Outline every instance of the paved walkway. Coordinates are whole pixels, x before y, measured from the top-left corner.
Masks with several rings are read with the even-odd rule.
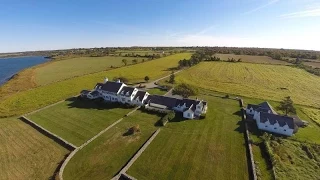
[[[113,178],[111,179],[114,180],[118,180],[120,178],[121,174],[125,174],[126,172],[140,156],[146,149],[155,138],[158,134],[160,132],[160,128],[158,129],[154,132],[154,133],[147,141],[139,150],[134,156],[126,165],[125,167],[121,169],[120,173]]]
[[[60,166],[59,175],[59,179],[62,180],[63,180],[63,173],[65,168],[68,163],[77,152],[86,146],[91,142],[97,138],[110,129],[123,120],[123,118],[121,118],[106,128],[90,139],[80,146],[78,147],[73,151],[72,151],[63,163],[61,167]],[[134,112],[141,107],[138,107],[136,108],[130,112],[125,115],[128,116],[132,114]]]

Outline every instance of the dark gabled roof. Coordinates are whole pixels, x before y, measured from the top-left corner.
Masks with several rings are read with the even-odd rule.
[[[123,84],[124,83],[120,83],[108,81],[109,82],[105,82],[107,83],[101,85],[101,90],[107,91],[110,92],[117,93],[120,89]],[[99,84],[98,82],[97,86]]]
[[[192,105],[192,108],[191,108],[194,112],[196,108],[196,104],[197,105],[201,102],[200,100],[188,99],[178,99],[177,102],[178,103],[174,106],[179,106],[177,105],[183,106],[183,104],[186,104],[186,106],[189,110]],[[207,104],[207,102],[206,101],[202,101],[203,105],[206,106]]]
[[[152,103],[162,105],[168,107],[170,109],[174,107],[175,107],[176,104],[178,99],[170,97],[155,95],[149,95],[147,99],[147,100],[148,103]]]
[[[288,125],[290,129],[294,129],[295,128],[294,125],[294,119],[292,117],[286,116],[282,116],[280,115],[267,113],[261,112],[260,116],[260,120],[263,124],[264,123],[269,120],[270,124],[274,125],[277,121],[279,123],[280,127],[282,127],[286,125],[286,124]]]
[[[142,101],[146,93],[145,91],[141,91],[139,90],[136,94],[134,98],[135,100],[138,96],[140,102],[141,101]]]
[[[97,91],[93,91],[89,93],[94,96],[100,95],[99,94],[99,92]]]
[[[86,95],[92,91],[89,90],[82,90],[80,93],[80,94],[85,95]]]
[[[262,102],[264,103],[259,104],[260,107],[264,109],[270,110],[273,114],[277,114],[277,112],[273,110],[272,106],[267,102]]]
[[[122,88],[120,92],[122,96],[123,95],[126,96],[131,96],[131,95],[133,92],[135,88],[133,87],[126,86]],[[128,95],[127,94],[128,92]]]
[[[179,106],[177,105],[183,106],[181,105],[186,104],[186,107],[189,107],[194,104],[196,105],[199,104],[200,101],[191,99],[182,99],[180,100],[181,99],[177,100],[177,104],[174,106]]]
[[[97,83],[95,87],[95,88],[100,89],[103,85],[103,83]]]
[[[249,104],[247,105],[247,109],[253,108],[251,109],[255,110],[258,109],[260,106],[259,105]]]
[[[256,109],[256,111],[261,112],[269,113],[269,109],[265,109],[265,108],[260,107]]]

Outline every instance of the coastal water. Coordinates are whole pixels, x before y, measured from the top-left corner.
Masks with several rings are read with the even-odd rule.
[[[0,58],[0,86],[2,85],[14,75],[20,71],[26,68],[45,62],[49,60],[49,59],[46,58],[41,56],[33,56],[29,57],[24,57],[4,58]]]

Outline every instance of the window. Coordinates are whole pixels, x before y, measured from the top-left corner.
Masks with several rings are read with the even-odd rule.
[[[286,131],[286,129],[283,130]]]
[[[269,126],[266,125],[265,127],[267,128]]]
[[[188,115],[189,118],[191,116],[189,112]]]
[[[278,129],[276,127],[273,129]]]

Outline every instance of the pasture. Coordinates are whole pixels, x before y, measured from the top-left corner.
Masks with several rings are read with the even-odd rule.
[[[102,130],[110,125],[119,119],[132,110],[132,109],[124,108],[118,105],[112,104],[108,104],[96,103],[92,101],[78,100],[75,98],[71,99],[35,113],[28,116],[28,118],[50,131],[54,133],[75,145],[79,146],[97,134]]]
[[[320,152],[320,145],[314,145],[302,143],[283,139],[279,142],[275,141],[271,141],[271,146],[277,160],[274,167],[276,176],[279,179],[318,179],[320,172],[319,164]]]
[[[176,80],[179,83],[184,82],[205,89],[237,95],[262,99],[278,101],[287,96],[291,96],[295,104],[310,105],[308,106],[320,107],[320,77],[311,74],[301,69],[285,66],[242,63],[218,62],[203,62],[182,72],[177,75]]]
[[[319,124],[320,127],[320,111],[319,109],[307,108],[303,108],[302,110],[308,117],[314,121]]]
[[[26,91],[19,92],[14,94],[0,102],[0,117],[7,116],[17,115],[25,113],[59,101],[65,99],[69,97],[77,94],[83,89],[92,89],[97,82],[103,82],[104,77],[108,77],[110,79],[121,76],[125,77],[132,83],[144,82],[144,77],[149,76],[151,81],[156,79],[171,74],[171,69],[177,66],[179,60],[186,58],[187,59],[191,57],[191,53],[180,53],[182,54],[177,54],[139,64],[124,67],[101,72],[95,73],[66,80],[35,88],[30,90]]]
[[[129,116],[113,127],[79,151],[77,153],[71,160],[66,167],[63,177],[67,180],[72,179],[92,179],[90,180],[110,179],[120,171],[121,169],[147,140],[157,128],[153,125],[161,118],[151,114],[144,113],[137,111]],[[141,132],[131,135],[125,135],[128,129],[138,124]]]
[[[0,119],[0,153],[1,151],[0,160],[0,179],[54,179],[54,173],[58,165],[64,158],[64,157],[69,151],[50,139],[40,133],[39,132],[23,122],[15,118],[9,118],[7,119]]]
[[[314,68],[320,68],[320,61],[314,61],[312,62],[303,62],[303,64],[311,66]]]
[[[200,120],[188,120],[177,122],[170,122],[163,128],[155,139],[131,167],[128,172],[128,174],[138,179],[248,179],[248,172],[243,128],[241,118],[238,114],[239,106],[237,101],[209,96],[200,96],[204,99],[208,101],[208,110],[206,119]]]
[[[223,61],[227,61],[229,57],[230,59],[233,58],[237,61],[240,57],[242,62],[254,63],[267,64],[276,64],[285,65],[289,65],[290,63],[283,61],[277,60],[267,56],[260,56],[244,55],[226,54],[215,54],[214,56],[218,57]]]
[[[63,60],[55,61],[51,61],[43,65],[41,65],[35,68],[35,80],[37,85],[43,85],[58,81],[59,81],[82,75],[98,72],[112,69],[111,66],[115,67],[119,67],[124,66],[121,60],[126,58],[128,65],[132,64],[132,60],[135,59],[141,62],[142,58],[118,57],[104,56],[106,57],[81,57]]]

